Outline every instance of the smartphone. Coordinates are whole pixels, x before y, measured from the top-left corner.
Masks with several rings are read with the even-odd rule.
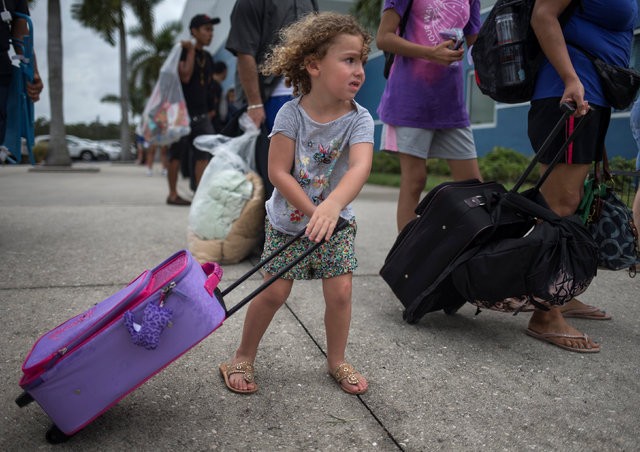
[[[459,28],[453,28],[451,29],[444,30],[439,33],[440,37],[444,40],[453,40],[454,44],[451,48],[454,50],[458,50],[462,46],[464,42],[464,37],[463,30]]]

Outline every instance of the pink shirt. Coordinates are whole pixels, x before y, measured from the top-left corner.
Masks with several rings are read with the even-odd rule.
[[[386,124],[427,129],[466,127],[470,124],[464,96],[464,78],[462,61],[452,66],[443,66],[430,61],[405,57],[396,55],[388,80],[377,111],[382,121]],[[480,0],[414,0],[404,37],[413,42],[432,47],[444,41],[438,32],[452,28],[463,28],[465,36],[477,34],[480,27]],[[384,0],[384,10],[392,8],[402,17],[410,0]]]

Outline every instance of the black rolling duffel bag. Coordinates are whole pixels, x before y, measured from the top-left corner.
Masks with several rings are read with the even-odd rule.
[[[486,240],[487,236],[499,232],[503,236],[520,236],[530,228],[530,224],[519,216],[502,217],[502,224],[496,226],[492,214],[501,194],[505,194],[506,190],[502,185],[495,182],[483,183],[475,179],[461,182],[446,182],[433,188],[420,203],[416,209],[417,218],[413,220],[402,230],[387,256],[380,273],[407,310],[413,305],[411,319],[415,315],[420,317],[430,311],[443,309],[449,313],[455,312],[466,301],[448,288],[440,287],[437,293],[427,299],[422,294],[442,273],[448,265],[473,244]]]
[[[565,231],[577,227],[580,232],[587,231],[580,225],[574,225],[574,219],[558,217],[550,211],[539,193],[539,189],[584,122],[580,121],[546,172],[542,175],[533,189],[521,194],[518,190],[536,165],[538,152],[509,193],[502,185],[492,182],[481,183],[477,181],[449,182],[436,187],[425,197],[416,210],[418,217],[403,229],[390,251],[380,272],[382,276],[405,307],[404,318],[408,323],[415,323],[426,313],[441,309],[452,314],[467,301],[483,307],[506,311],[514,311],[549,305],[542,301],[551,293],[557,305],[562,304],[585,290],[596,272],[591,251],[593,240],[579,233],[579,243],[573,243],[574,233]],[[483,297],[473,291],[477,278],[468,276],[479,266],[483,267],[483,287],[500,287],[499,296]],[[491,253],[501,253],[504,240],[512,240],[522,248],[510,253],[510,258],[489,263]],[[563,116],[540,149],[541,152],[549,145],[573,111],[572,107],[563,104]],[[536,259],[531,254],[548,252],[547,242],[561,242],[557,247],[562,258],[541,257]],[[520,276],[523,266],[537,274],[537,280],[545,280],[522,288],[521,278],[532,280],[536,278]],[[575,264],[573,251],[576,247],[587,250],[578,257],[580,271],[573,269],[567,274],[567,259]],[[566,296],[553,289],[543,292],[538,288],[552,283],[544,279],[565,280],[560,286]],[[486,260],[471,259],[482,252]],[[465,265],[453,279],[451,274],[459,267]]]
[[[578,216],[560,217],[546,207],[527,197],[531,192],[522,194],[508,192],[500,202],[503,210],[528,216],[534,220],[531,229],[521,237],[495,237],[484,243],[474,246],[452,264],[451,279],[453,287],[466,300],[480,308],[509,312],[516,312],[562,305],[586,290],[596,274],[597,268],[598,247]]]

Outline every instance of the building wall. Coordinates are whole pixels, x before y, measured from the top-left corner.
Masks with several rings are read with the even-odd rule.
[[[494,103],[491,107],[493,112],[489,121],[473,122],[472,128],[479,156],[485,155],[496,146],[512,148],[526,155],[531,155],[533,151],[530,146],[527,134],[527,121],[528,103],[513,105]],[[215,26],[214,39],[208,50],[213,54],[215,59],[225,61],[229,68],[229,76],[223,86],[225,90],[234,85],[235,57],[225,50],[224,46],[229,29],[229,17],[234,4],[234,0],[187,0],[182,17],[184,26],[183,39],[188,38],[188,24],[191,17],[199,12],[221,18],[221,23]],[[366,67],[366,82],[355,99],[370,111],[376,122],[375,137],[375,148],[379,149],[381,125],[376,110],[386,82],[381,72],[384,64],[383,53],[374,48]],[[634,158],[637,152],[636,145],[631,135],[629,124],[629,111],[613,113],[606,144],[610,156],[620,155],[626,158]],[[352,5],[353,0],[318,0],[320,10],[330,10],[347,13]],[[468,76],[466,87],[468,103],[472,102],[471,90],[478,89],[473,82],[472,69],[465,57],[464,67]],[[482,0],[483,16],[487,14],[495,0]],[[634,53],[639,55],[638,61],[634,61],[636,66],[640,66],[640,41],[636,35]]]
[[[479,156],[485,155],[497,146],[510,148],[527,155],[532,155],[533,151],[529,142],[527,131],[527,115],[529,107],[529,102],[515,105],[497,103],[485,96],[478,94],[491,102],[490,107],[492,111],[488,119],[481,122],[475,121],[472,113],[472,129]],[[376,150],[379,145],[379,135],[382,126],[375,111],[377,107],[377,102],[385,86],[385,80],[382,75],[383,55],[380,51],[372,54],[367,65],[367,77],[366,82],[356,99],[370,110],[376,121]],[[606,140],[607,153],[611,156],[619,156],[629,159],[635,158],[638,151],[630,131],[629,117],[630,113],[626,111],[614,111]],[[471,104],[472,94],[479,95],[471,90],[477,90],[473,76],[473,69],[465,57],[463,65],[467,76],[465,90],[467,94],[468,108],[472,111]],[[640,70],[640,28],[636,33],[632,55],[632,66]],[[487,15],[495,1],[482,1],[482,8],[483,19]]]

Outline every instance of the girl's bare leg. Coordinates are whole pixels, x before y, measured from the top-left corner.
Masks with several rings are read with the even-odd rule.
[[[256,357],[259,344],[275,314],[284,303],[289,296],[293,282],[292,280],[278,279],[257,296],[251,303],[248,308],[244,323],[241,342],[231,361],[231,365],[242,362],[254,363]],[[255,383],[248,383],[244,380],[243,375],[235,373],[229,376],[229,382],[235,388],[241,390],[253,389]],[[273,275],[265,274],[265,281]]]
[[[339,365],[345,361],[345,352],[348,339],[351,317],[352,274],[349,273],[335,277],[323,279],[323,291],[326,305],[324,322],[325,322],[327,345],[327,360],[329,372],[333,372]],[[339,383],[345,387],[352,386],[349,392],[366,390],[368,385],[366,380],[362,375],[357,374],[359,381],[356,385],[352,385],[345,380]]]

